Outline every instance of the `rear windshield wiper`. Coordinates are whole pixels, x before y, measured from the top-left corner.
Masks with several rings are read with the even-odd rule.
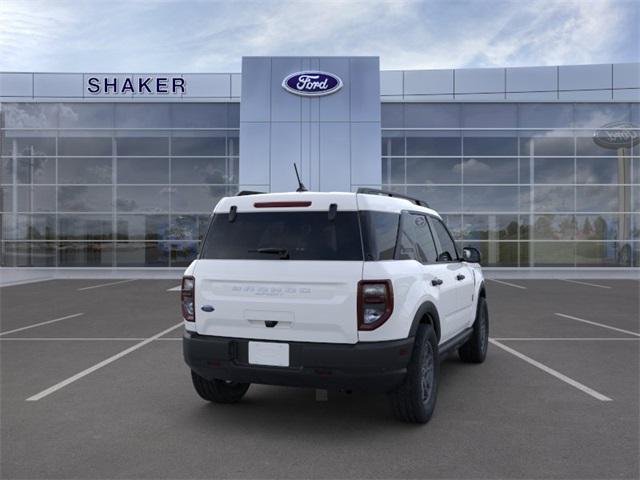
[[[285,248],[269,247],[264,248],[252,249],[249,250],[250,253],[275,254],[280,255],[280,259],[287,260],[285,259],[290,259],[289,251]]]

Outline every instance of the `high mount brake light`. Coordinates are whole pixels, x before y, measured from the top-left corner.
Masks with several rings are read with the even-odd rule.
[[[363,280],[358,283],[357,307],[358,323],[358,330],[374,330],[386,322],[393,312],[393,290],[391,280]]]
[[[277,208],[300,207],[307,207],[311,206],[312,202],[310,201],[276,201],[272,202],[255,202],[254,205],[255,208]]]
[[[181,291],[181,307],[183,319],[187,321],[195,322],[195,278],[191,276],[185,276],[182,278]]]

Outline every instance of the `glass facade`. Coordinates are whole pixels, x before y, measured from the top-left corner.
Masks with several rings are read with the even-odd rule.
[[[1,266],[40,267],[184,267],[195,257],[212,209],[221,196],[237,193],[238,188],[239,104],[235,103],[4,103],[0,105],[0,161]]]
[[[97,102],[93,103],[0,103],[0,164],[1,266],[31,267],[185,267],[197,253],[213,207],[220,197],[237,193],[239,182],[239,103],[123,103]],[[596,130],[616,121],[640,127],[640,103],[382,103],[382,187],[421,198],[442,213],[457,242],[479,248],[488,267],[640,267],[640,144],[608,148],[593,141]],[[376,160],[370,168],[380,168]]]
[[[604,148],[594,141],[595,131],[615,121],[640,127],[640,103],[498,103],[384,103],[382,107],[382,175],[384,188],[423,199],[441,213],[460,244],[475,246],[483,253],[484,265],[502,267],[627,267],[640,265],[640,146],[627,144],[618,148]]]

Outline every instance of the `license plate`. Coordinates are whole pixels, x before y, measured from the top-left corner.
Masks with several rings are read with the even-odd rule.
[[[289,344],[285,343],[259,342],[250,341],[248,344],[248,360],[250,364],[287,367],[289,366]]]

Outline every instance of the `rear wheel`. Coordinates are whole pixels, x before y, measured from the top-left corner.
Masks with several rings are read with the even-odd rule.
[[[250,385],[249,383],[240,383],[221,380],[216,379],[208,380],[191,371],[192,382],[196,391],[202,399],[216,403],[235,403],[241,400],[247,391]]]
[[[439,370],[437,338],[432,326],[427,324],[419,327],[407,372],[404,382],[397,388],[388,394],[395,417],[403,421],[413,423],[425,423],[429,421],[435,408],[437,393]]]
[[[481,363],[485,360],[488,348],[489,326],[489,319],[487,303],[485,297],[480,297],[478,300],[477,313],[473,328],[473,332],[470,338],[458,349],[458,353],[462,361],[469,363]]]

